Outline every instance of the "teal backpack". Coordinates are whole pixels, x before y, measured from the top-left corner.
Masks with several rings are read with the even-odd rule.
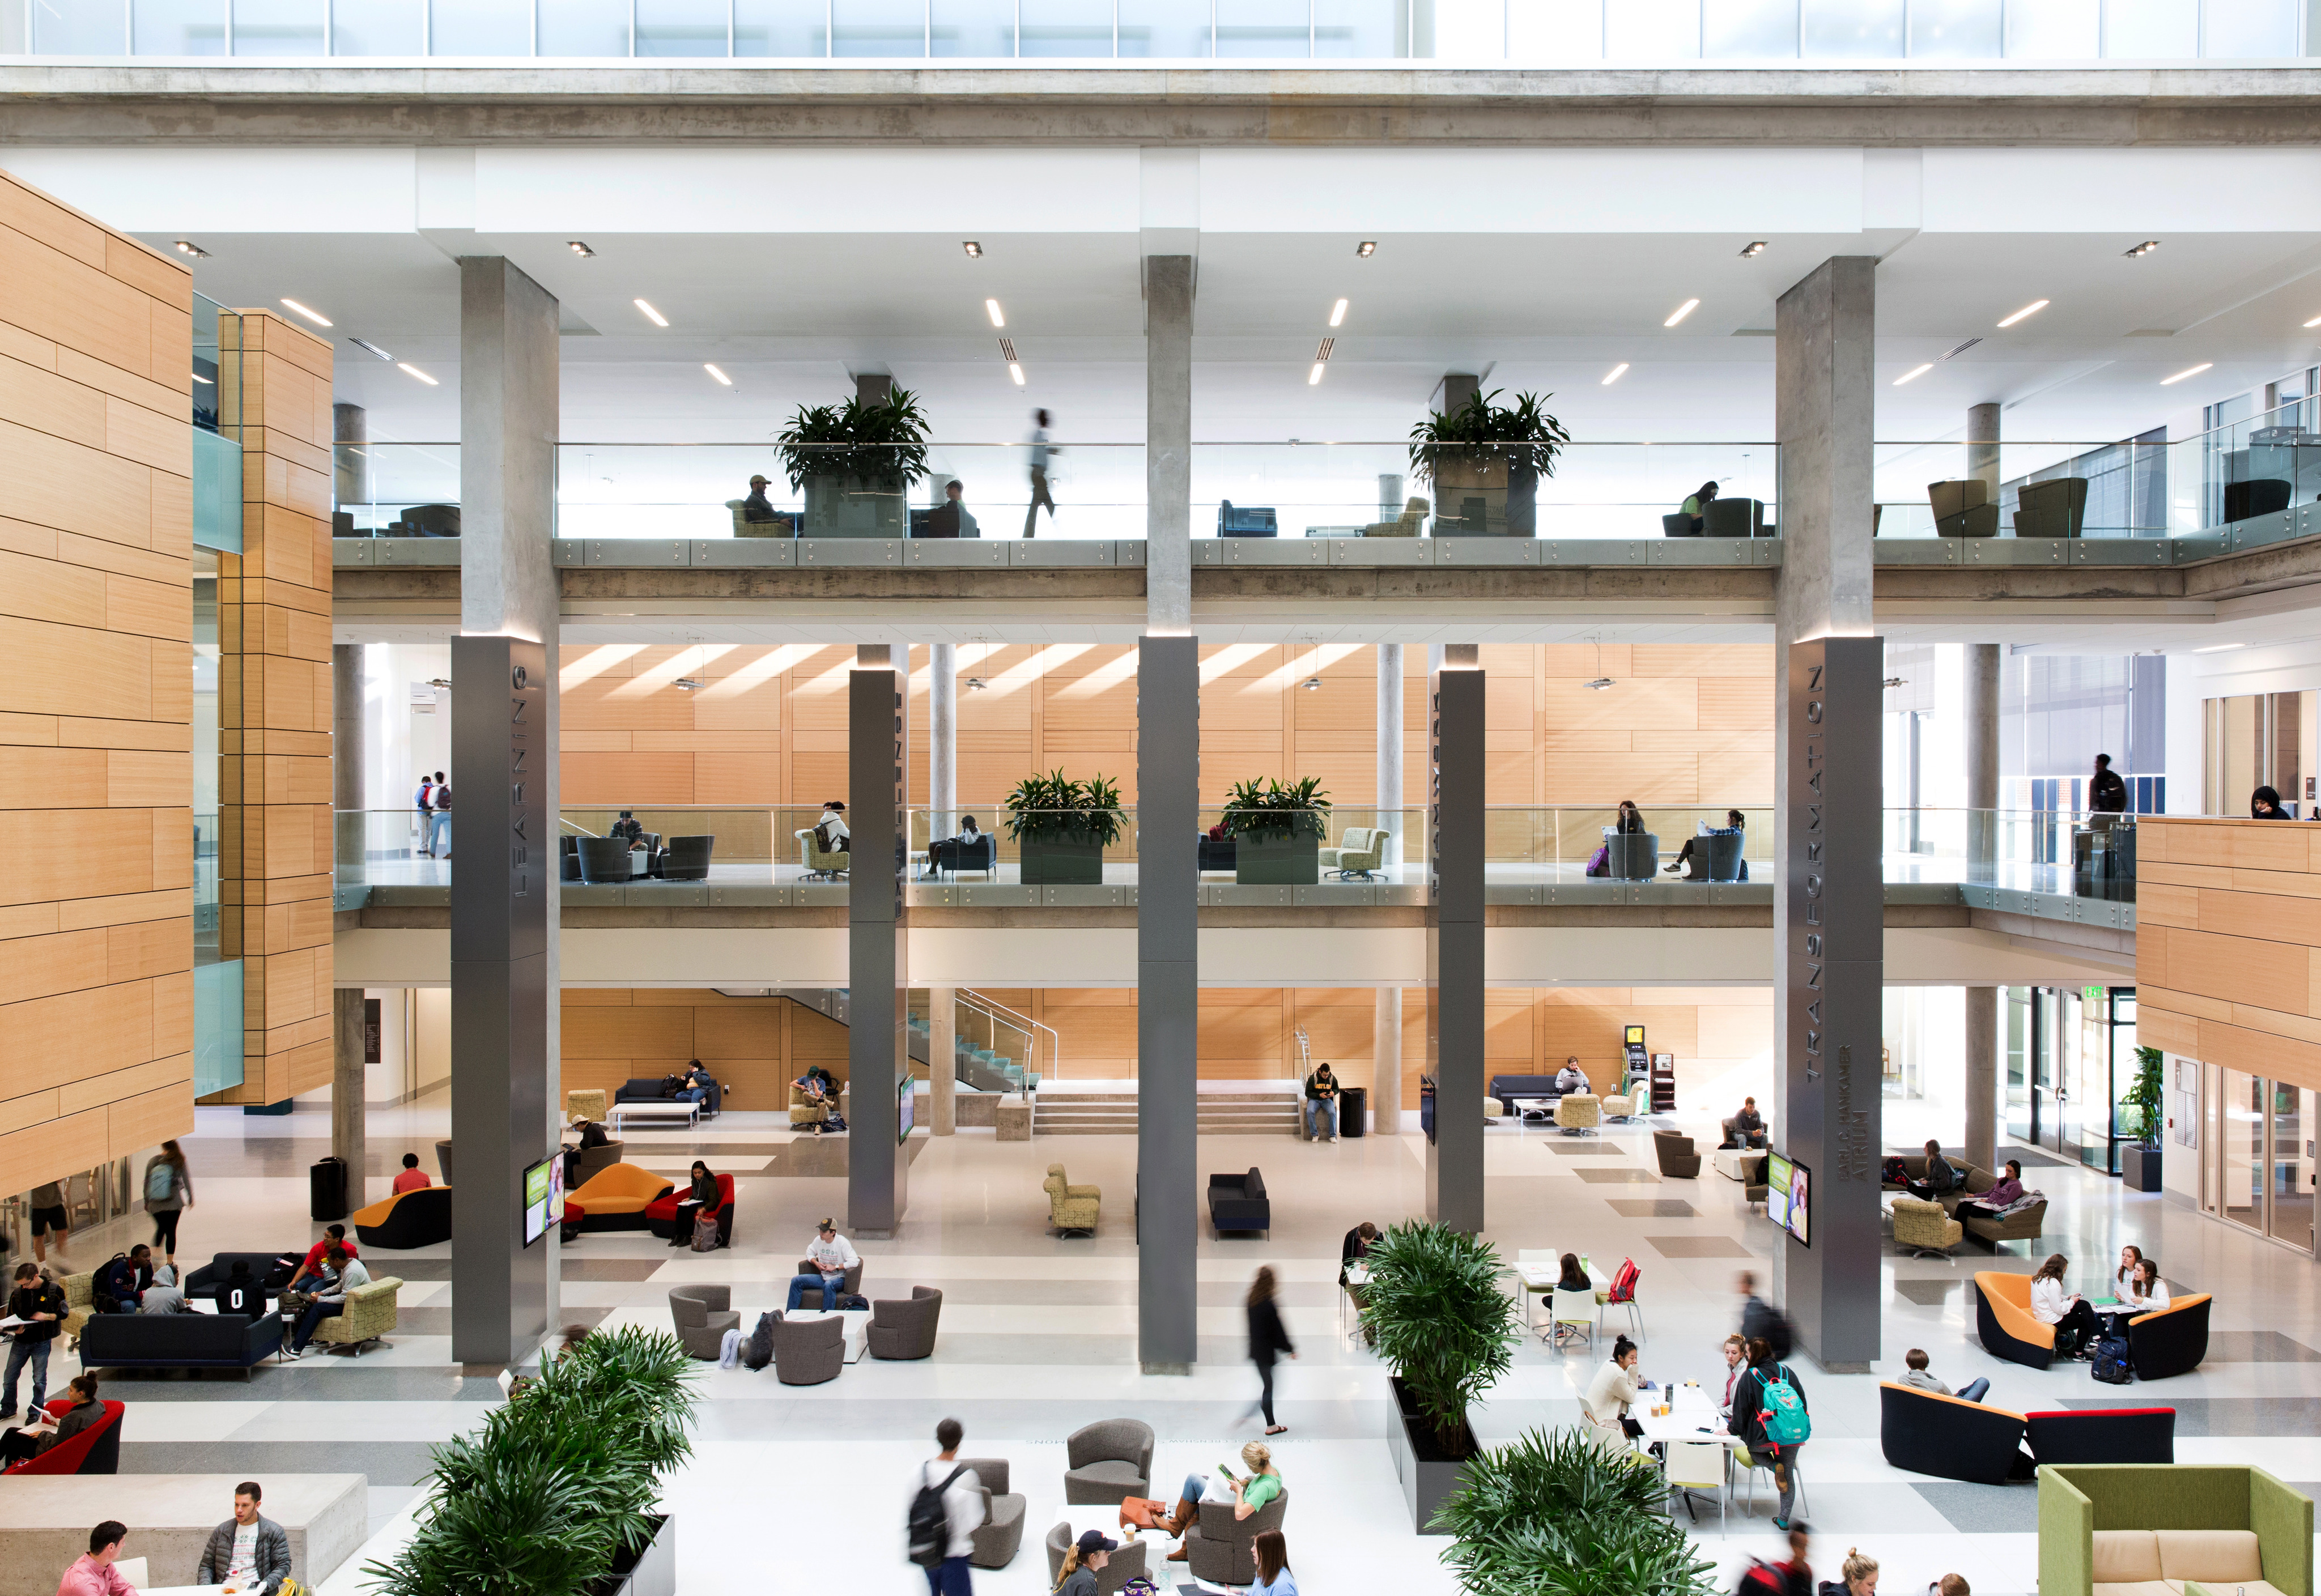
[[[1774,1373],[1761,1378],[1761,1394],[1765,1408],[1760,1416],[1766,1439],[1776,1446],[1796,1446],[1808,1439],[1811,1433],[1811,1420],[1803,1400],[1785,1365],[1779,1365]]]

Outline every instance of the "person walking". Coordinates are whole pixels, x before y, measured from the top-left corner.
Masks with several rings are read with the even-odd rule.
[[[1273,1401],[1273,1371],[1278,1354],[1286,1353],[1294,1360],[1298,1356],[1284,1326],[1276,1303],[1276,1279],[1270,1266],[1261,1266],[1255,1274],[1246,1300],[1250,1356],[1257,1370],[1261,1385],[1259,1401],[1243,1419],[1262,1413],[1267,1436],[1281,1434],[1288,1428],[1276,1422]]]
[[[422,853],[432,857],[430,836],[432,827],[432,798],[435,786],[442,780],[442,773],[437,772],[431,775],[424,773],[414,793],[414,803],[416,811]]]
[[[2094,769],[2089,780],[2089,810],[2098,813],[2123,813],[2126,811],[2128,795],[2124,779],[2110,769],[2110,756],[2099,752],[2094,758]]]
[[[174,1266],[174,1254],[180,1213],[194,1205],[194,1193],[184,1154],[177,1142],[172,1138],[161,1144],[160,1151],[145,1165],[143,1206],[155,1221],[154,1246],[162,1251],[164,1261]]]
[[[429,845],[429,856],[449,860],[451,857],[451,818],[452,798],[451,790],[438,772],[433,792]],[[434,851],[439,844],[442,851],[439,854]]]
[[[214,1528],[196,1567],[196,1583],[223,1585],[240,1596],[273,1596],[291,1571],[291,1552],[284,1527],[260,1514],[261,1487],[255,1482],[243,1482],[235,1487],[232,1517]]]
[[[1789,1531],[1797,1483],[1796,1459],[1807,1437],[1798,1433],[1807,1416],[1806,1394],[1801,1383],[1762,1337],[1749,1341],[1750,1369],[1736,1383],[1733,1410],[1733,1432],[1748,1449],[1751,1465],[1770,1467],[1779,1496],[1774,1527]]]
[[[911,1556],[926,1573],[931,1596],[973,1596],[969,1567],[973,1532],[982,1520],[981,1483],[976,1472],[957,1460],[964,1428],[958,1419],[947,1417],[936,1426],[937,1455],[924,1464],[914,1492],[908,1522]],[[932,1511],[939,1504],[940,1519]]]
[[[46,1262],[49,1256],[43,1237],[52,1237],[59,1262],[65,1262],[65,1252],[69,1238],[69,1211],[63,1189],[63,1182],[50,1182],[35,1187],[31,1193],[30,1226],[35,1261]]]
[[[20,1373],[28,1364],[32,1370],[31,1410],[37,1413],[46,1401],[49,1363],[53,1342],[70,1309],[62,1287],[44,1276],[37,1264],[27,1262],[17,1265],[7,1305],[9,1314],[23,1321],[10,1347],[5,1365],[5,1392],[0,1392],[0,1420],[14,1418],[18,1411],[16,1398]]]
[[[1037,512],[1044,504],[1050,512],[1051,528],[1056,517],[1056,508],[1051,494],[1048,472],[1051,451],[1049,441],[1050,413],[1043,408],[1033,412],[1034,427],[1030,439],[1029,484],[1030,498],[1023,535],[1026,540],[1033,538]]]

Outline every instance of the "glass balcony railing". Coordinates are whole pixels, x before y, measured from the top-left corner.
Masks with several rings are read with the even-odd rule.
[[[456,537],[460,535],[460,445],[455,442],[341,442],[333,445],[333,475],[336,517],[333,532],[336,537]]]

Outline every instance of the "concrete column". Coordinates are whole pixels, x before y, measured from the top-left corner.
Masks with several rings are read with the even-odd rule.
[[[360,987],[340,987],[333,991],[333,1069],[332,1107],[332,1154],[346,1162],[350,1211],[367,1204],[365,1176],[367,1153],[366,1136],[365,996]]]
[[[1997,808],[2000,769],[2000,677],[2002,649],[1998,645],[1968,645],[1965,663],[1966,802],[1970,811],[1969,846],[1971,861],[1989,858],[1997,828],[1990,812]],[[1969,1161],[1987,1169],[1995,1169],[1998,1082],[1998,989],[1989,986],[1969,986],[1965,991],[1965,1111],[1963,1149]],[[1995,434],[1996,406],[1977,406],[1977,412],[1991,410]]]
[[[1772,1275],[1806,1348],[1827,1368],[1865,1369],[1879,1355],[1880,1238],[1877,1166],[1882,1128],[1878,1067],[1882,1001],[1881,643],[1871,633],[1875,259],[1862,256],[1826,259],[1781,296],[1776,312],[1776,435],[1780,446],[1780,516],[1785,560],[1776,581],[1775,638],[1786,682],[1777,699],[1777,853],[1783,874],[1776,902],[1776,998],[1785,1040],[1776,1083],[1773,1143],[1807,1168],[1810,1246],[1791,1239],[1774,1249]]]
[[[1377,647],[1376,751],[1376,786],[1379,824],[1393,835],[1387,864],[1398,872],[1406,863],[1409,852],[1406,817],[1402,813],[1405,736],[1403,645],[1381,644]],[[1399,988],[1380,988],[1375,994],[1370,1106],[1374,1129],[1380,1134],[1397,1135],[1401,1127],[1401,1075],[1402,1002]],[[1384,475],[1379,478],[1382,502],[1391,482],[1398,492],[1400,477]]]
[[[931,1135],[951,1136],[956,1129],[956,987],[937,987],[930,989],[929,1066]]]
[[[367,820],[363,813],[368,788],[361,645],[333,645],[332,652],[332,765],[335,855],[338,880],[362,882],[367,852]]]
[[[1189,1374],[1197,1357],[1197,1245],[1203,1228],[1197,1154],[1197,822],[1199,769],[1197,643],[1192,636],[1147,636],[1140,645],[1138,686],[1139,894],[1138,899],[1138,1178],[1139,1358],[1146,1374]]]
[[[957,828],[956,695],[958,676],[955,644],[937,643],[931,648],[929,763],[929,840],[952,835]]]
[[[1425,1156],[1426,1211],[1430,1220],[1471,1234],[1484,1229],[1485,863],[1485,678],[1474,644],[1452,644],[1430,680],[1431,775],[1426,984],[1429,996],[1427,1071],[1435,1083],[1435,1111]]]
[[[1190,601],[1190,383],[1194,261],[1189,255],[1155,255],[1146,259],[1147,413],[1147,630],[1154,635],[1184,634],[1191,629]]]
[[[1406,501],[1404,475],[1400,473],[1382,473],[1378,475],[1378,521],[1389,521],[1397,520],[1402,513]]]
[[[460,797],[456,837],[468,842],[452,884],[452,1125],[460,1180],[453,1185],[453,1358],[478,1372],[496,1371],[529,1357],[558,1319],[557,1226],[529,1247],[523,1242],[523,1172],[556,1149],[560,1042],[557,694],[559,601],[551,555],[559,398],[559,304],[504,258],[461,258],[461,635],[453,638],[451,780]]]
[[[333,404],[333,445],[355,445],[357,449],[333,448],[333,509],[340,509],[371,502],[369,459],[367,453],[367,413],[362,406],[346,403]]]
[[[860,373],[853,376],[857,399],[864,404],[885,404],[891,399],[894,384],[891,375],[880,373]]]
[[[1475,374],[1448,373],[1443,376],[1440,387],[1442,413],[1448,414],[1461,410],[1479,391],[1479,379]]]
[[[852,856],[849,900],[849,1084],[851,1090],[848,1222],[856,1237],[887,1239],[897,1233],[907,1205],[908,1158],[899,1144],[898,1086],[910,1077],[907,1039],[907,914],[904,898],[907,868],[908,680],[906,651],[898,664],[889,645],[860,645],[849,684],[849,813]]]
[[[2001,405],[1995,402],[1971,406],[1967,417],[1967,476],[1985,482],[1990,492],[1990,502],[1996,504],[2001,478]]]

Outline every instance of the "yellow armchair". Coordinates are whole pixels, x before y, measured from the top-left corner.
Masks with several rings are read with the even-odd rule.
[[[373,1281],[349,1292],[339,1312],[319,1319],[312,1339],[323,1344],[354,1347],[358,1357],[364,1343],[380,1339],[397,1325],[397,1293],[402,1282],[399,1277],[388,1276]]]
[[[1062,1165],[1051,1165],[1043,1186],[1051,1201],[1051,1225],[1060,1235],[1076,1232],[1093,1235],[1097,1223],[1101,1193],[1099,1186],[1069,1184]]]
[[[1896,1198],[1891,1204],[1894,1238],[1898,1250],[1909,1247],[1916,1257],[1947,1254],[1963,1238],[1963,1225],[1951,1217],[1938,1202],[1905,1196]]]
[[[793,1127],[822,1123],[827,1120],[830,1111],[828,1098],[810,1098],[803,1086],[794,1081],[790,1086],[788,1114],[789,1122]]]

